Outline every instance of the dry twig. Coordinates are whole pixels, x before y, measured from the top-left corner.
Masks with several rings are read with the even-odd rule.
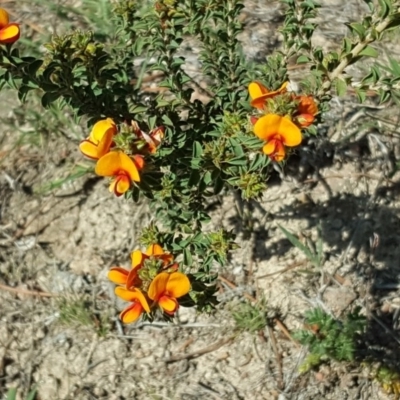
[[[58,297],[59,295],[54,293],[46,292],[33,291],[25,289],[15,288],[2,284],[0,284],[0,289],[6,290],[6,291],[18,294],[29,295],[33,296],[46,297]]]
[[[188,360],[193,359],[205,354],[212,352],[229,343],[233,340],[235,336],[230,336],[232,337],[225,338],[218,341],[213,344],[202,349],[197,350],[187,354],[180,354],[176,355],[164,360],[164,362],[169,363],[180,361],[186,359]]]

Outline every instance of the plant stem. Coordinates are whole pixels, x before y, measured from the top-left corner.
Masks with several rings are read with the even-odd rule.
[[[376,35],[374,39],[371,33],[369,33],[364,40],[359,42],[347,56],[342,59],[340,63],[328,76],[328,80],[324,82],[316,97],[322,96],[327,93],[331,89],[333,81],[340,76],[350,63],[360,54],[362,50],[366,48],[368,45],[376,40]],[[375,31],[378,35],[384,31],[389,25],[393,21],[392,16],[388,16],[375,27]]]

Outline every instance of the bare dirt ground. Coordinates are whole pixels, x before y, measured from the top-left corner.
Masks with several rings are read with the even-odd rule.
[[[290,332],[302,327],[304,311],[318,305],[338,317],[358,304],[370,320],[365,341],[379,348],[393,365],[399,360],[400,244],[399,174],[394,165],[400,154],[397,110],[377,107],[373,98],[363,107],[350,94],[345,100],[333,99],[330,113],[320,127],[330,139],[316,148],[301,147],[297,159],[281,179],[271,183],[261,203],[246,204],[246,210],[251,212],[251,219],[244,222],[237,211],[235,199],[230,194],[219,199],[220,207],[214,211],[213,226],[223,225],[235,230],[240,248],[221,272],[219,305],[213,315],[197,315],[193,310],[182,308],[175,324],[156,323],[122,326],[116,318],[120,306],[105,275],[111,265],[129,265],[129,253],[136,247],[135,238],[151,217],[146,204],[134,204],[111,196],[104,181],[88,175],[45,194],[36,194],[46,183],[64,176],[81,158],[76,145],[86,133],[78,127],[73,131],[39,132],[43,141],[34,146],[31,141],[17,143],[20,137],[30,138],[29,124],[18,113],[18,103],[9,92],[3,92],[0,100],[2,121],[15,121],[0,128],[0,396],[4,396],[9,387],[18,387],[20,400],[37,384],[37,400],[210,399],[242,400],[303,399],[390,399],[363,367],[351,370],[344,365],[334,363],[302,376],[297,370],[308,352],[290,339]],[[280,44],[279,26],[284,8],[277,1],[247,1],[243,16],[246,30],[242,38],[251,57],[260,58]],[[316,43],[333,48],[346,32],[343,23],[356,19],[364,9],[362,1],[324,0]],[[244,299],[264,298],[271,323],[260,335],[235,332],[232,313]],[[320,270],[313,267],[301,252],[293,247],[278,228],[278,224],[301,236],[304,242],[323,240],[324,259]],[[29,21],[29,2],[7,2],[15,13]],[[372,251],[369,239],[379,237],[379,246]],[[300,72],[293,68],[292,79],[297,80]]]

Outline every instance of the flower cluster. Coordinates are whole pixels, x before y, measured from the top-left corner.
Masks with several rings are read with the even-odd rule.
[[[20,35],[20,31],[19,24],[15,23],[9,23],[9,14],[5,9],[0,8],[0,44],[11,44],[15,42],[19,39]]]
[[[147,248],[146,253],[136,250],[131,253],[131,268],[129,271],[120,267],[112,267],[107,277],[114,283],[118,285],[115,290],[115,294],[122,299],[130,303],[120,314],[121,321],[128,324],[134,322],[145,312],[149,316],[155,313],[158,309],[168,315],[173,316],[179,307],[179,304],[177,299],[189,293],[191,286],[188,277],[184,274],[178,271],[178,264],[174,262],[174,257],[169,253],[164,252],[161,246],[157,244],[153,244]]]
[[[154,154],[163,139],[164,133],[164,127],[159,127],[154,129],[148,134],[141,130],[138,124],[134,121],[129,124],[124,123],[119,128],[111,118],[98,121],[93,127],[89,137],[82,141],[79,147],[81,152],[87,157],[97,161],[95,171],[97,175],[112,178],[110,189],[116,196],[120,196],[127,192],[135,182],[140,182],[140,171],[144,169],[145,164],[144,157],[148,154]]]
[[[270,91],[259,82],[251,82],[248,88],[252,106],[259,110],[262,115],[252,116],[251,119],[255,135],[266,142],[263,148],[263,152],[271,158],[271,160],[278,162],[284,160],[287,152],[287,147],[293,147],[297,146],[301,143],[302,139],[301,129],[309,126],[313,123],[318,110],[317,104],[311,96],[300,95],[300,96],[288,91],[288,82],[285,82],[278,90]]]

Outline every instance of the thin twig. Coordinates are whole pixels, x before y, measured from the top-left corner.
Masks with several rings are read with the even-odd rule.
[[[236,285],[225,278],[224,278],[221,276],[219,276],[218,279],[219,280],[224,283],[229,287],[232,289],[237,289],[237,285]],[[257,300],[256,298],[245,292],[243,294],[244,298],[245,297],[249,300],[253,302],[256,302]]]
[[[340,63],[328,76],[329,80],[325,81],[318,93],[317,97],[321,96],[328,92],[331,89],[333,81],[340,76],[352,61],[371,43],[375,41],[377,36],[385,30],[393,21],[393,17],[389,15],[389,16],[379,23],[377,26],[373,28],[374,34],[368,33],[364,40],[360,41],[352,50],[347,56],[342,59]]]
[[[44,297],[58,297],[59,295],[54,293],[46,292],[33,291],[24,289],[15,288],[2,284],[0,284],[0,288],[13,293],[27,295],[37,296]]]
[[[389,328],[377,317],[371,312],[370,315],[385,331],[387,333],[399,344],[400,344],[400,339],[395,335],[393,331]]]
[[[267,274],[262,275],[258,277],[257,278],[257,279],[261,279],[278,274],[286,272],[295,268],[299,266],[301,266],[308,262],[306,261],[308,260],[302,260],[304,261],[295,262],[288,266],[284,268],[274,272]]]
[[[278,369],[278,387],[281,391],[282,390],[284,389],[283,376],[282,357],[278,349],[276,337],[275,336],[272,327],[268,326],[268,331],[271,342],[272,348],[274,352],[276,358],[276,362]]]
[[[218,341],[206,347],[187,354],[178,354],[169,358],[164,360],[164,362],[169,363],[180,361],[186,359],[188,360],[193,359],[205,354],[212,352],[229,343],[234,340],[234,336],[230,336],[232,337],[225,338]]]
[[[276,325],[288,339],[294,343],[297,348],[299,348],[301,347],[299,343],[293,338],[288,330],[284,324],[277,318],[276,319],[275,317],[274,322]]]

